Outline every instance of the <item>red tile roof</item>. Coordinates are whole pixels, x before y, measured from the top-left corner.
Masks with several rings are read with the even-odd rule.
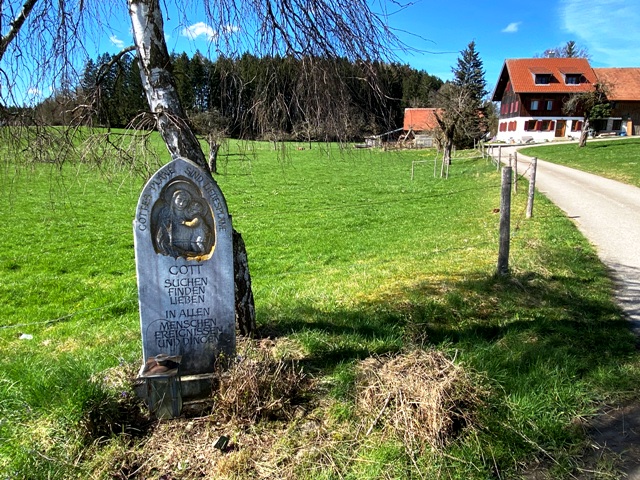
[[[613,101],[640,101],[640,68],[593,68],[594,71],[599,81],[607,85],[609,90],[607,97]]]
[[[509,80],[515,93],[568,93],[588,91],[592,89],[597,80],[596,76],[587,59],[581,58],[530,58],[526,59],[506,59],[501,74],[492,97],[494,101],[500,101]],[[581,83],[574,85],[567,85],[564,77],[568,74],[578,74],[582,75]],[[535,84],[535,74],[550,74],[551,78],[549,84]]]
[[[414,132],[427,131],[432,131],[436,129],[438,125],[435,115],[435,112],[442,113],[443,109],[429,108],[405,108],[404,121],[403,129],[406,131],[413,130]]]

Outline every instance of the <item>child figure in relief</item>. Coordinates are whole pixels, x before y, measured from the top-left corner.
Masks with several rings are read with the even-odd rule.
[[[202,215],[204,211],[202,204],[196,200],[192,200],[187,209],[187,216],[191,219],[184,222],[184,225],[190,229],[190,250],[201,254],[206,253],[206,240],[207,236],[206,227]]]
[[[165,202],[159,213],[155,241],[157,252],[174,257],[189,257],[207,254],[213,244],[213,232],[211,227],[205,219],[205,210],[203,204],[198,200],[185,188],[179,188],[174,190],[169,202]]]

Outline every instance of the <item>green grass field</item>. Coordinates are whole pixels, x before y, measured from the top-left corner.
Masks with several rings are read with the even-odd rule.
[[[534,219],[524,219],[525,194],[515,195],[512,213],[511,277],[495,278],[498,244],[500,176],[493,165],[467,151],[454,160],[448,180],[434,178],[432,151],[341,150],[324,144],[300,151],[291,146],[276,152],[268,143],[230,143],[220,160],[218,182],[227,199],[235,227],[243,234],[248,251],[258,318],[258,342],[274,342],[278,355],[295,360],[311,385],[302,409],[287,419],[224,423],[215,413],[203,419],[162,422],[135,434],[135,405],[120,388],[102,380],[117,371],[134,372],[142,362],[131,220],[144,179],[116,169],[101,172],[84,165],[22,165],[5,159],[0,184],[4,199],[0,238],[0,477],[5,478],[186,478],[350,478],[450,478],[469,479],[514,478],[537,461],[546,466],[552,478],[570,478],[582,468],[613,471],[606,455],[595,465],[584,464],[590,446],[579,423],[605,402],[637,397],[640,367],[635,341],[611,296],[612,285],[592,248],[560,211],[543,198],[537,199]],[[415,349],[441,352],[471,377],[483,404],[439,447],[406,442],[381,428],[364,429],[358,403],[358,364],[372,356],[410,352]],[[156,433],[181,442],[199,442],[194,425],[202,432],[228,432],[236,447],[224,456],[211,448],[211,439],[194,444],[190,460],[150,454]],[[414,160],[428,161],[418,166],[411,181],[411,165]]]
[[[579,148],[577,144],[550,145],[527,148],[520,150],[522,154],[539,157],[544,160],[560,164],[640,187],[640,139],[632,137],[623,139],[609,140],[589,140],[584,148]]]

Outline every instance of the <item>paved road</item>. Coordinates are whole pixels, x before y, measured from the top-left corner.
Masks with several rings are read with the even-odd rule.
[[[538,160],[536,183],[536,189],[550,199],[574,221],[581,232],[596,246],[599,257],[610,268],[617,285],[617,299],[632,323],[632,328],[640,336],[640,188],[635,187],[570,168]],[[529,165],[530,158],[518,153],[518,170],[522,173]],[[519,147],[503,147],[501,157],[503,162]]]
[[[633,330],[640,338],[640,189],[588,173],[538,160],[536,183],[537,190],[545,195],[559,207],[572,219],[583,234],[596,246],[599,257],[609,267],[616,282],[616,297],[629,318]],[[630,403],[598,416],[590,422],[590,429],[594,442],[620,455],[623,471],[628,480],[640,480],[640,404]],[[518,153],[518,169],[521,173],[529,166],[530,158]],[[502,161],[508,160],[509,154],[515,152],[518,147],[502,147]]]

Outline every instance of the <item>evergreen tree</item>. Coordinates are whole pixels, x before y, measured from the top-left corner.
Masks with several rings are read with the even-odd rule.
[[[179,55],[174,55],[172,59],[173,67],[173,72],[175,79],[177,91],[185,110],[190,111],[194,109],[195,97],[194,89],[189,76],[192,61],[184,52]]]
[[[138,62],[137,58],[129,57],[124,60],[124,73],[122,98],[124,103],[121,116],[122,126],[126,126],[130,121],[142,112],[146,111],[148,107],[140,75]]]
[[[90,92],[95,88],[98,70],[98,67],[92,59],[88,59],[82,74],[80,81],[80,88],[85,92]]]
[[[117,107],[116,90],[116,86],[117,74],[115,68],[106,68],[111,62],[113,57],[109,54],[105,53],[99,56],[96,62],[98,66],[97,87],[97,96],[98,122],[104,126],[113,126],[117,117],[116,111]]]
[[[82,103],[93,106],[88,116],[84,116],[83,122],[91,121],[103,126],[118,127],[124,127],[137,115],[148,108],[144,94],[137,60],[129,55],[115,56],[104,53],[95,60],[89,59],[85,65],[79,84],[78,92],[82,97]]]
[[[566,57],[571,58],[578,57],[578,50],[575,41],[571,40],[572,41],[568,41],[565,47],[565,53]]]
[[[483,63],[478,53],[475,48],[475,41],[471,41],[465,50],[461,51],[461,54],[457,61],[457,66],[452,69],[454,76],[453,83],[457,86],[467,89],[473,99],[480,105],[483,99],[487,93],[486,88],[485,72],[483,68]]]
[[[475,41],[471,41],[465,50],[461,51],[461,54],[457,61],[457,66],[452,69],[454,76],[453,85],[463,92],[455,97],[464,98],[467,103],[464,116],[457,121],[457,135],[456,144],[463,147],[473,146],[474,141],[481,138],[488,130],[486,118],[484,111],[484,98],[487,93],[486,88],[485,72],[483,68],[483,63],[475,47]]]
[[[207,59],[197,50],[195,54],[188,64],[189,69],[187,74],[192,91],[193,104],[192,107],[195,112],[202,112],[206,110],[208,103],[207,80]]]

